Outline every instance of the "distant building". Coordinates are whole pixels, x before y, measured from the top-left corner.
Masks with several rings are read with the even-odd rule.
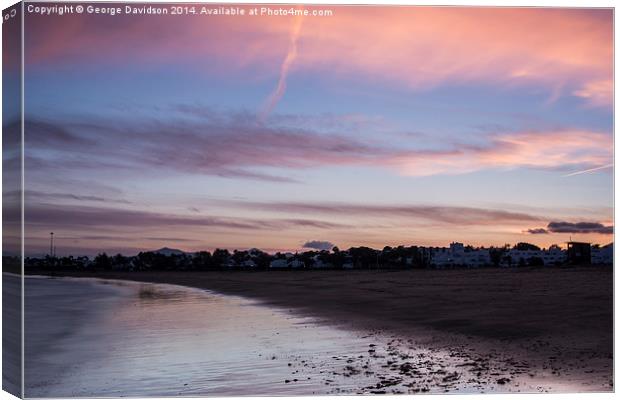
[[[250,259],[246,259],[240,263],[240,267],[247,268],[254,268],[258,265],[254,261]]]
[[[270,262],[270,268],[288,268],[288,260],[284,259],[275,259]]]
[[[234,268],[237,266],[233,258],[229,256],[221,263],[221,266],[225,268]]]
[[[551,245],[548,250],[547,250],[542,253],[542,258],[545,266],[558,265],[562,264],[566,262],[567,258],[566,252],[556,245]]]
[[[519,266],[530,265],[534,259],[539,259],[544,263],[543,250],[532,250],[534,249],[522,250],[512,248],[508,251],[505,257],[508,261],[511,266]]]
[[[321,255],[315,255],[313,258],[313,268],[332,268],[334,267],[332,263],[323,261],[320,256]]]
[[[451,243],[449,248],[434,248],[430,253],[430,264],[435,267],[440,268],[454,266],[461,266],[476,267],[485,266],[491,264],[489,249],[476,249],[467,248],[461,243],[455,242]]]
[[[567,260],[569,264],[591,264],[591,244],[584,242],[571,242],[573,241],[567,243]]]
[[[461,243],[455,242],[450,244],[449,248],[444,247],[430,248],[425,251],[429,254],[429,264],[435,268],[456,267],[460,266],[477,268],[492,265],[491,252],[489,248],[473,248],[469,246],[465,246]],[[520,249],[514,248],[504,251],[500,260],[500,266],[505,267],[532,266],[541,265],[551,266],[563,264],[567,261],[567,252],[556,245],[552,245],[547,249]],[[414,260],[409,257],[406,261],[409,266]]]
[[[302,268],[305,266],[303,262],[303,261],[293,258],[286,258],[282,259],[278,259],[272,260],[270,264],[270,268]]]
[[[613,243],[611,243],[601,247],[596,246],[591,248],[591,264],[604,264],[608,265],[613,264]]]
[[[480,267],[490,265],[491,261],[489,249],[482,248],[478,249],[474,249],[464,252],[464,262],[466,266],[476,267]]]

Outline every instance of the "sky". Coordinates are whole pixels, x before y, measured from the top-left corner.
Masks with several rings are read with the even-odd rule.
[[[166,246],[188,251],[260,248],[267,251],[298,251],[310,248],[401,245],[446,246],[453,240],[480,247],[529,242],[544,247],[573,239],[604,244],[613,241],[613,15],[611,9],[305,6],[306,10],[330,9],[332,16],[95,15],[25,16],[25,111],[26,252],[32,255],[48,253],[50,231],[55,233],[58,255],[96,254],[100,252],[131,254]]]

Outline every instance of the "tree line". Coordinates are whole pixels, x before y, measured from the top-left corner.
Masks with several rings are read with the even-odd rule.
[[[314,268],[337,269],[349,268],[362,269],[390,268],[394,269],[417,268],[428,268],[431,264],[432,247],[409,246],[385,247],[381,250],[361,246],[342,251],[337,247],[327,250],[313,250],[295,253],[279,253],[272,254],[256,249],[230,251],[226,249],[217,249],[212,252],[202,251],[191,253],[166,254],[156,251],[141,252],[134,256],[125,256],[121,254],[109,255],[103,251],[92,259],[86,256],[42,257],[28,257],[24,260],[25,270],[82,270],[105,271],[117,270],[134,271],[163,271],[170,270],[199,271],[241,269],[264,270],[270,268],[274,260],[288,260],[296,262],[285,265],[293,265],[297,268]],[[499,266],[503,256],[511,248],[507,245],[502,247],[489,247],[490,266]],[[18,271],[19,257],[3,257],[3,264]],[[512,248],[526,250],[540,250],[537,246],[527,243],[520,243]],[[465,246],[466,251],[476,250],[470,246]]]

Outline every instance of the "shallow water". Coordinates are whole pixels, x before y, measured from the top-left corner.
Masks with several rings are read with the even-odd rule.
[[[520,363],[498,357],[475,361],[472,356],[454,349],[425,349],[411,339],[370,332],[351,331],[242,298],[178,286],[84,279],[26,278],[26,397],[50,397],[268,395],[371,393],[480,392],[584,390],[581,386],[563,385],[552,377],[539,376],[533,381],[524,373],[529,369]]]

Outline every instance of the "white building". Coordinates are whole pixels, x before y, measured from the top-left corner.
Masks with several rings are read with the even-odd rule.
[[[602,247],[592,247],[591,252],[591,264],[613,264],[613,243],[608,244]]]
[[[302,268],[305,266],[303,262],[303,261],[296,259],[274,259],[276,260],[272,260],[270,264],[270,268]]]
[[[466,249],[462,243],[454,242],[451,243],[449,248],[436,248],[431,251],[430,264],[436,267],[459,266],[479,267],[489,265],[491,264],[489,249]]]
[[[270,262],[270,268],[287,268],[289,267],[288,262],[288,260],[284,259],[275,259]]]
[[[489,249],[482,248],[480,249],[476,249],[464,252],[463,260],[465,266],[480,267],[490,265],[491,261]]]
[[[490,250],[486,248],[471,249],[466,247],[461,243],[456,242],[450,244],[450,248],[435,248],[431,249],[430,260],[430,265],[438,268],[454,266],[479,267],[492,265]],[[545,265],[551,266],[565,263],[567,258],[566,251],[561,249],[559,246],[554,245],[546,250],[527,250],[511,249],[504,252],[500,262],[500,266],[504,267],[524,265],[531,265],[532,261],[539,259]],[[610,263],[612,259],[613,250],[601,248],[598,253],[596,260],[600,263]],[[593,252],[593,264],[595,259]]]
[[[530,261],[535,258],[543,259],[543,254],[542,250],[526,250],[510,249],[504,256],[502,260],[502,266],[511,266],[528,265]]]
[[[536,259],[542,260],[542,265],[549,266],[560,265],[566,263],[567,259],[566,251],[561,249],[558,245],[553,245],[548,248],[550,249],[536,250],[526,250],[510,249],[503,257],[501,261],[501,266],[508,267],[508,266],[531,265],[532,261]]]
[[[562,264],[566,262],[567,256],[566,252],[556,245],[551,245],[548,250],[547,250],[542,253],[542,257],[545,266],[550,266]]]

